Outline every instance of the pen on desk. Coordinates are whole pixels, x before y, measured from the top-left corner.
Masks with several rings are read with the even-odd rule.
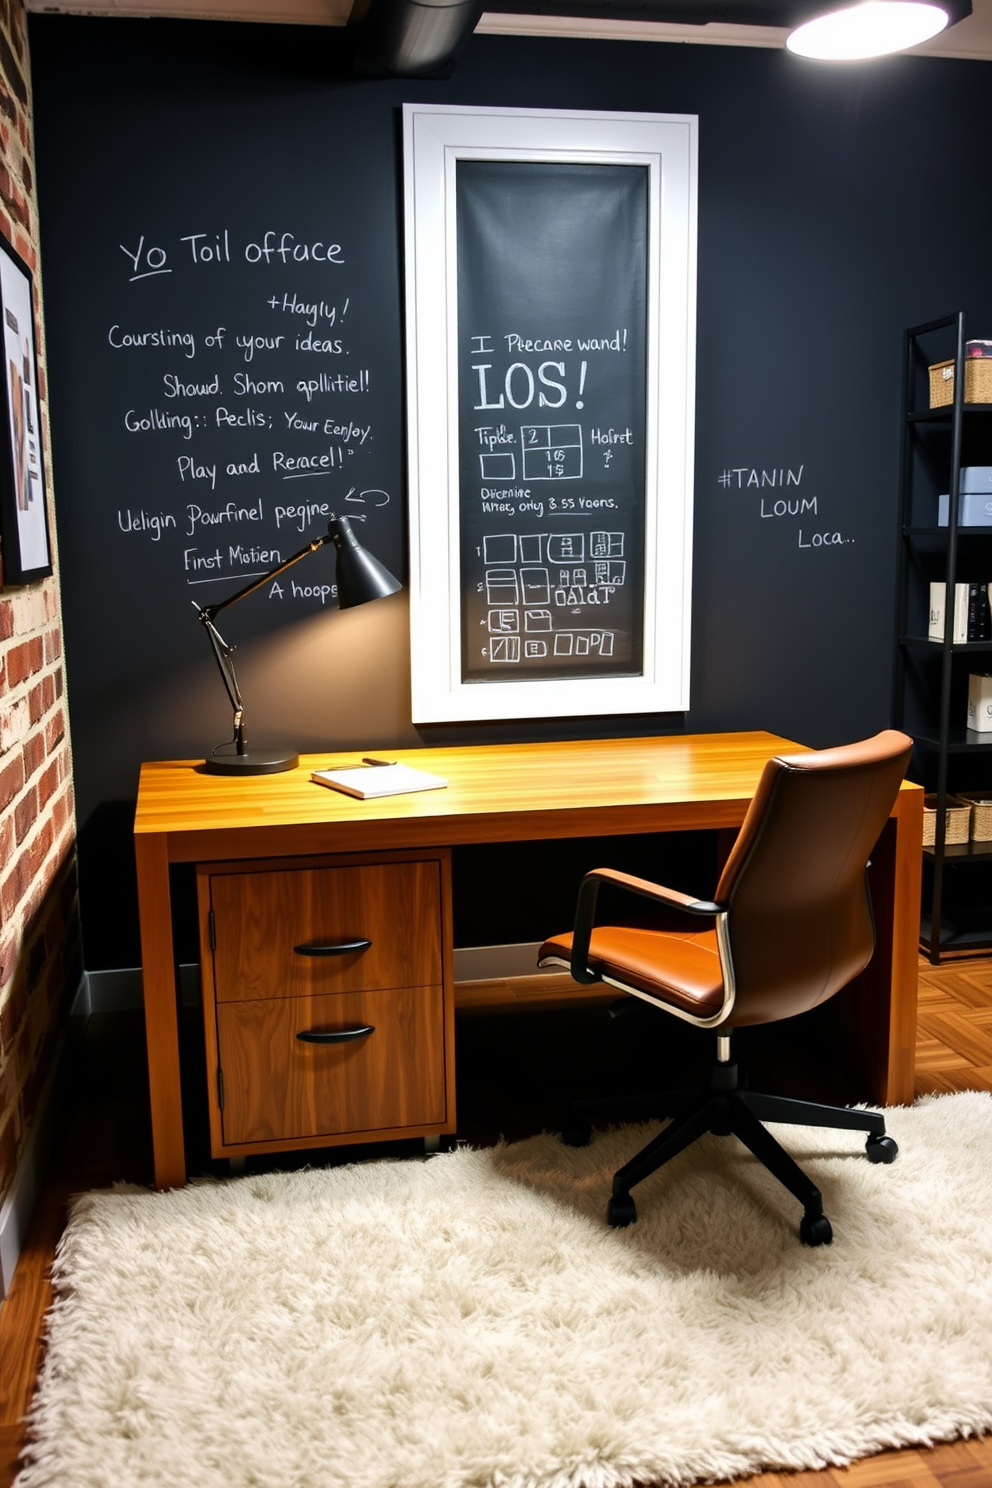
[[[362,763],[371,766],[388,766],[397,764],[395,760],[389,760],[372,757],[363,757]]]

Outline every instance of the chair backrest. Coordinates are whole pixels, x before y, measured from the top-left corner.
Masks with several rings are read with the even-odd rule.
[[[768,762],[718,886],[716,899],[729,905],[728,924],[737,990],[731,1026],[777,1021],[816,1006],[839,991],[867,965],[874,948],[874,932],[866,873],[869,857],[890,814],[909,761],[912,745],[907,735],[889,729],[868,740],[836,748],[775,758]]]

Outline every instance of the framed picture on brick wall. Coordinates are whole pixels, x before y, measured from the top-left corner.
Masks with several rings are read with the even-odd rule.
[[[2,316],[3,380],[6,397],[0,444],[0,535],[4,584],[24,584],[52,573],[34,325],[33,280],[29,269],[12,247],[0,235],[0,309]]]

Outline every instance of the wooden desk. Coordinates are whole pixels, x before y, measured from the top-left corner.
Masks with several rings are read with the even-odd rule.
[[[155,762],[142,768],[135,823],[135,838],[156,1185],[166,1188],[186,1182],[180,1087],[178,1022],[169,879],[170,863],[212,863],[440,848],[463,844],[739,827],[768,757],[802,747],[764,731],[730,734],[398,751],[395,757],[448,778],[448,789],[362,802],[313,784],[310,769],[360,757],[344,754],[304,757],[295,771],[241,780],[208,774],[195,762]],[[922,790],[905,785],[874,857],[872,883],[877,930],[876,956],[856,983],[835,999],[864,1098],[888,1105],[912,1101],[922,834]],[[446,976],[450,978],[450,946],[445,949]]]

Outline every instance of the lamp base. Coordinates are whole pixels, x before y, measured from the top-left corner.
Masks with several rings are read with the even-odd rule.
[[[262,749],[252,749],[244,754],[216,755],[208,756],[204,763],[205,772],[235,776],[258,775],[282,772],[295,768],[299,762],[299,753]]]

